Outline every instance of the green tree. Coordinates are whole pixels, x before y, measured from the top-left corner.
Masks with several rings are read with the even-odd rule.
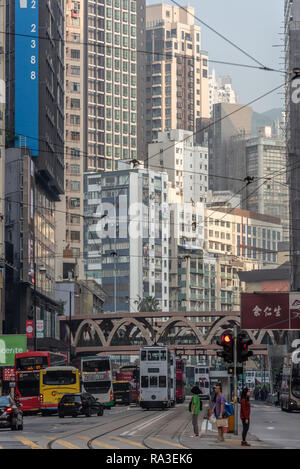
[[[136,305],[137,303],[137,308],[139,312],[156,312],[160,311],[159,306],[159,300],[152,296],[149,296],[142,298],[139,295],[138,300],[133,301]]]

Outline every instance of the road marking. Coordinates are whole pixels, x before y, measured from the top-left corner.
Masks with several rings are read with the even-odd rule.
[[[141,430],[145,428],[163,418],[169,414],[165,414],[158,417],[157,416],[138,426],[132,431],[128,431],[128,436],[132,436],[133,435],[139,430]],[[126,432],[122,434],[124,435]]]
[[[148,439],[158,442],[162,443],[179,448],[185,449],[189,449],[188,448],[182,445],[174,443],[168,441],[153,437],[149,437]]]
[[[23,436],[16,436],[14,437],[23,443],[23,444],[32,448],[33,449],[44,449],[44,448],[40,446]]]
[[[58,439],[60,440],[56,440],[55,443],[59,444],[68,448],[69,449],[81,449],[80,447],[68,442],[64,440]]]
[[[100,442],[96,440],[93,440],[92,444],[95,445],[106,448],[107,449],[120,449],[120,448],[110,445],[106,443]],[[78,438],[82,439],[86,441],[89,441],[90,439],[90,437],[84,436],[79,436]]]
[[[119,441],[127,443],[133,446],[136,446],[140,448],[145,449],[144,445],[141,444],[137,442],[134,442],[134,441],[119,437],[110,437],[113,439],[119,440]]]
[[[268,430],[274,430],[275,427],[269,426],[271,427],[267,427]]]
[[[128,434],[129,434],[130,431],[126,431],[124,432],[119,436],[124,436]]]

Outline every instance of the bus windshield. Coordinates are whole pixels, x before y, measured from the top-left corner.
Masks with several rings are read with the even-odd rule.
[[[18,374],[17,384],[17,388],[19,392],[22,397],[37,396],[39,395],[39,373],[37,372],[35,373],[22,373]]]
[[[44,368],[48,366],[49,366],[47,356],[34,356],[32,357],[21,357],[16,359],[16,370],[34,370]]]
[[[84,386],[87,392],[92,393],[90,394],[108,393],[111,387],[111,381],[94,381],[86,382],[85,380],[84,385]]]
[[[71,371],[59,370],[55,371],[48,371],[44,374],[43,379],[43,384],[46,385],[60,386],[67,385],[72,385],[76,383],[76,374]]]
[[[113,390],[114,392],[121,391],[130,391],[131,388],[130,383],[126,382],[119,382],[117,383],[113,383]]]
[[[101,372],[110,371],[110,363],[108,359],[103,359],[105,360],[91,360],[83,361],[82,367],[82,371],[85,372]]]

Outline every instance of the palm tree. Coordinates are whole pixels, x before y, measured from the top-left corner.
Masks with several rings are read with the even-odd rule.
[[[139,312],[158,312],[159,310],[159,300],[152,296],[149,296],[142,298],[139,295],[138,300],[133,301],[136,305],[137,303],[137,308]]]

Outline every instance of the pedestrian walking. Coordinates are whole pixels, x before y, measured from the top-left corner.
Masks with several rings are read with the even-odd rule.
[[[242,421],[243,428],[242,433],[242,440],[241,445],[244,446],[250,446],[250,444],[246,442],[246,437],[249,429],[250,423],[250,396],[251,392],[248,388],[244,388],[241,395],[241,400],[240,417]]]
[[[191,390],[191,392],[193,395],[191,403],[192,421],[194,432],[194,437],[198,437],[199,435],[198,420],[199,413],[200,415],[202,405],[201,404],[200,397],[199,399],[200,390],[198,386],[194,386]]]
[[[221,442],[224,441],[224,428],[229,426],[228,425],[228,419],[224,418],[225,399],[222,393],[222,388],[220,384],[219,384],[215,386],[216,397],[215,404],[215,408],[214,410],[217,421],[216,420],[218,431],[218,438],[217,442]]]

